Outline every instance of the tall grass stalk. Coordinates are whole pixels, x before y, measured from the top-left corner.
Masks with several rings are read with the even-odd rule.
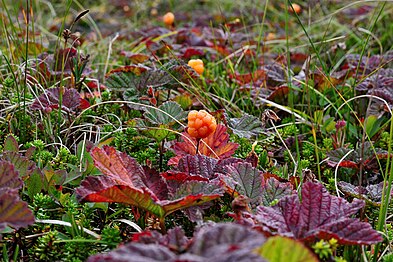
[[[385,173],[384,178],[383,195],[382,193],[381,206],[379,212],[378,222],[377,229],[379,231],[383,231],[385,227],[388,208],[391,198],[392,187],[393,179],[393,167],[392,154],[393,132],[393,115],[391,115],[390,124],[390,133],[388,145],[388,155]],[[378,259],[378,255],[381,244],[380,242],[376,246],[374,251],[373,262],[376,262]]]

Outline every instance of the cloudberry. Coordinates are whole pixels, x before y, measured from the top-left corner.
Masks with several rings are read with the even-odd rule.
[[[188,117],[188,127],[187,131],[190,136],[196,138],[205,138],[211,134],[215,132],[217,125],[216,121],[214,117],[204,110],[196,111],[197,110],[193,110],[189,112]]]
[[[167,26],[171,26],[174,22],[175,18],[174,14],[171,12],[169,12],[165,14],[162,19],[163,19],[163,21]]]
[[[294,3],[292,4],[293,10],[290,6],[289,9],[289,10],[291,13],[295,12],[296,14],[300,14],[302,11],[302,7],[298,4]]]
[[[188,61],[188,65],[195,70],[198,74],[202,74],[204,71],[204,64],[202,60],[200,59],[192,59]]]

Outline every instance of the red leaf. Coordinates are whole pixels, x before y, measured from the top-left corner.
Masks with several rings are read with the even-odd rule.
[[[103,146],[103,148],[94,148],[91,152],[95,166],[105,175],[101,176],[91,176],[82,181],[81,186],[75,191],[80,200],[95,202],[115,202],[128,204],[140,208],[144,209],[158,217],[162,218],[177,210],[199,205],[212,200],[221,196],[222,192],[220,185],[197,181],[190,181],[183,183],[175,188],[170,188],[160,175],[156,172],[148,168],[144,169],[138,164],[136,160],[125,154],[117,151],[113,147]]]
[[[198,56],[199,57],[203,55],[204,54],[202,50],[190,47],[186,49],[181,57],[184,59],[189,59],[194,56]]]
[[[349,160],[346,160],[342,161],[339,165],[339,167],[353,168],[356,169],[358,168],[358,165],[354,162]]]
[[[255,72],[244,74],[232,74],[231,73],[230,78],[235,79],[238,84],[243,85],[252,82],[261,82],[267,79],[265,70],[256,70]]]
[[[227,129],[223,124],[218,124],[215,132],[206,138],[201,140],[199,147],[199,154],[203,155],[218,159],[222,159],[230,157],[235,151],[240,144],[229,142],[229,135],[230,134],[226,133]],[[189,155],[196,155],[196,139],[189,136],[187,132],[183,132],[182,135],[186,137],[183,142],[178,142],[174,144],[172,148],[176,154],[176,157],[171,158],[168,163],[168,165],[177,165],[182,156]]]
[[[137,53],[133,53],[128,51],[121,51],[120,54],[130,59],[131,63],[136,64],[142,63],[148,60],[149,58],[149,56],[144,54]]]
[[[86,109],[90,107],[90,104],[86,99],[80,98],[80,102],[79,109],[83,109],[82,110]]]
[[[91,152],[92,158],[93,156],[95,166],[105,175],[111,178],[116,181],[117,185],[121,185],[134,186],[140,188],[145,186],[142,180],[144,176],[144,171],[137,161],[129,156],[125,153],[118,152],[114,147],[107,146],[103,146],[103,149],[96,147]]]

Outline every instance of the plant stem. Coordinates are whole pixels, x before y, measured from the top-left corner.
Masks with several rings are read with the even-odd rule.
[[[202,139],[198,138],[197,137],[196,151],[196,155],[198,155],[199,151],[200,140]]]

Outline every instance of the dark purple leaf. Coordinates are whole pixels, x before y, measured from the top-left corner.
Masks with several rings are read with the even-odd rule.
[[[262,187],[262,201],[263,205],[268,206],[275,200],[278,200],[286,196],[291,195],[296,193],[296,192],[290,182],[281,182],[272,177],[265,181],[265,183]]]
[[[338,238],[340,244],[360,244],[366,245],[382,241],[382,237],[367,223],[361,222],[358,219],[348,218],[364,206],[364,201],[356,199],[351,203],[342,198],[330,195],[326,189],[319,183],[306,182],[303,184],[301,196],[302,202],[300,203],[297,195],[293,195],[282,198],[277,205],[270,207],[261,206],[257,208],[256,220],[261,224],[261,230],[269,234],[277,234],[291,237],[305,241],[311,241],[316,238],[320,238],[328,240],[332,237]]]
[[[8,188],[0,188],[0,230],[4,229],[6,226],[10,226],[16,229],[23,227],[27,227],[29,225],[33,224],[35,220],[32,211],[28,207],[27,203],[19,199],[18,191],[16,189]]]
[[[206,156],[200,155],[186,155],[180,159],[178,164],[177,166],[177,170],[186,173],[190,175],[194,175],[206,178],[211,179],[215,177],[214,171],[215,167],[216,166],[218,161],[215,159]]]
[[[155,170],[147,167],[144,167],[144,174],[142,178],[143,183],[159,198],[157,199],[163,200],[167,198],[168,194],[168,188],[166,183],[162,176]]]
[[[349,183],[343,181],[339,181],[338,185],[341,191],[342,191],[346,194],[352,197],[363,199],[369,204],[376,206],[380,206],[382,197],[383,189],[383,182],[373,185],[369,185],[365,187],[361,186],[355,186]]]
[[[261,246],[265,241],[265,237],[257,232],[247,227],[231,223],[217,223],[219,224],[207,225],[198,230],[195,235],[189,250],[190,253],[202,256],[208,259],[209,258],[217,257],[219,251],[221,255],[232,252],[239,249],[251,251],[257,247]]]
[[[241,261],[261,262],[266,261],[258,255],[254,250],[265,242],[265,237],[261,234],[247,227],[232,223],[225,223],[216,224],[212,223],[204,226],[195,233],[193,239],[186,238],[182,229],[178,228],[169,231],[167,235],[163,236],[161,234],[154,232],[141,233],[138,237],[138,243],[130,243],[106,254],[101,254],[90,257],[87,261],[91,262],[100,261],[121,261],[154,262],[158,261],[179,262],[197,262],[212,261],[225,262],[232,261],[234,262]]]
[[[358,245],[371,245],[382,241],[383,239],[379,233],[373,229],[369,223],[365,222],[360,222],[357,220],[350,218],[346,218],[321,226],[320,230],[316,230],[313,234],[312,238],[314,238],[314,234],[318,238],[327,240],[333,238],[337,239],[339,244]]]
[[[171,251],[167,247],[155,244],[149,244],[131,243],[105,254],[101,254],[95,255],[89,258],[86,262],[102,262],[106,261],[121,262],[127,262],[131,261],[138,262],[144,262],[171,261],[175,261],[176,255]]]
[[[55,88],[51,88],[46,90],[44,94],[40,95],[37,99],[34,100],[30,107],[33,110],[38,110],[57,109],[61,106],[61,107],[61,109],[69,113],[73,113],[76,112],[80,105],[81,100],[80,95],[76,89],[72,88],[57,87]],[[61,98],[61,104],[60,106],[60,100]]]
[[[176,191],[172,199],[176,199],[187,198],[187,196],[203,196],[201,195],[210,196],[208,195],[216,196],[220,196],[223,194],[223,190],[218,181],[203,182],[195,181],[187,181],[179,186],[179,187]]]
[[[0,163],[0,189],[7,188],[14,189],[18,189],[22,187],[23,183],[21,179],[19,177],[19,172],[15,170],[14,166],[11,162],[3,160],[1,160]]]
[[[15,171],[16,169],[19,173],[20,178],[25,178],[29,176],[34,173],[41,173],[34,161],[29,160],[28,158],[16,152],[4,152],[2,158],[4,160],[6,160],[10,162],[14,165]]]
[[[350,68],[356,70],[359,66],[359,73],[362,74],[369,74],[378,68],[385,63],[388,63],[393,61],[393,52],[387,52],[387,53],[381,56],[382,55],[373,55],[369,57],[366,56],[362,56],[360,60],[360,55],[355,54],[357,55],[350,54],[346,56],[347,61]]]

